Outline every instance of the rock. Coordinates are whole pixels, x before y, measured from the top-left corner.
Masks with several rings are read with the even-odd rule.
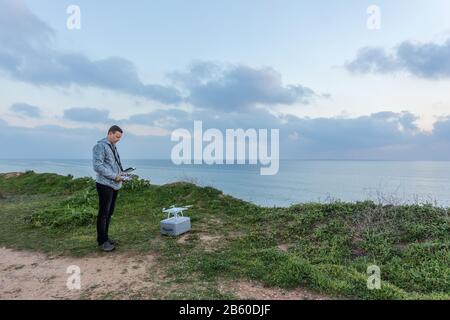
[[[11,173],[7,173],[2,176],[6,179],[10,179],[13,178],[18,177],[24,174],[23,172],[9,172]]]

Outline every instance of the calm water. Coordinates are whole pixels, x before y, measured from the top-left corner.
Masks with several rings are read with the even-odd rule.
[[[183,180],[206,186],[212,186],[236,197],[266,206],[286,206],[297,203],[316,201],[323,202],[338,199],[345,201],[353,201],[369,199],[400,203],[423,202],[432,202],[445,207],[450,207],[450,162],[351,161],[281,161],[278,176],[260,176],[258,166],[176,166],[167,160],[123,160],[125,166],[134,166],[138,168],[137,175],[150,180],[155,184],[163,184]],[[0,172],[33,170],[37,172],[51,172],[65,175],[71,174],[77,177],[94,176],[90,160],[0,160]]]

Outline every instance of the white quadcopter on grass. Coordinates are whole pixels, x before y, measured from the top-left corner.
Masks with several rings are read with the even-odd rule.
[[[162,235],[171,236],[178,236],[187,232],[191,231],[191,221],[189,217],[184,217],[183,212],[191,208],[191,205],[182,207],[177,207],[174,205],[166,210],[165,207],[162,211],[168,214],[167,219],[161,221],[160,226],[160,231]]]
[[[183,207],[177,207],[174,205],[167,209],[165,208],[162,210],[163,212],[168,214],[168,219],[169,219],[171,215],[175,218],[177,218],[180,216],[178,215],[184,216],[183,213],[185,211],[193,207],[190,205]]]

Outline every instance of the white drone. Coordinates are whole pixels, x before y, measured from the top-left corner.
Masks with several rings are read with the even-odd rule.
[[[178,218],[179,215],[184,216],[183,213],[183,211],[185,211],[193,207],[190,205],[183,207],[175,207],[175,205],[174,205],[167,209],[165,208],[161,211],[168,214],[168,217],[169,219],[172,214],[174,218]]]

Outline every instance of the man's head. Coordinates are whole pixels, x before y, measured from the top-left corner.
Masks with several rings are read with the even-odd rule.
[[[107,138],[110,143],[115,144],[120,141],[123,133],[123,131],[119,126],[115,125],[109,129]]]

